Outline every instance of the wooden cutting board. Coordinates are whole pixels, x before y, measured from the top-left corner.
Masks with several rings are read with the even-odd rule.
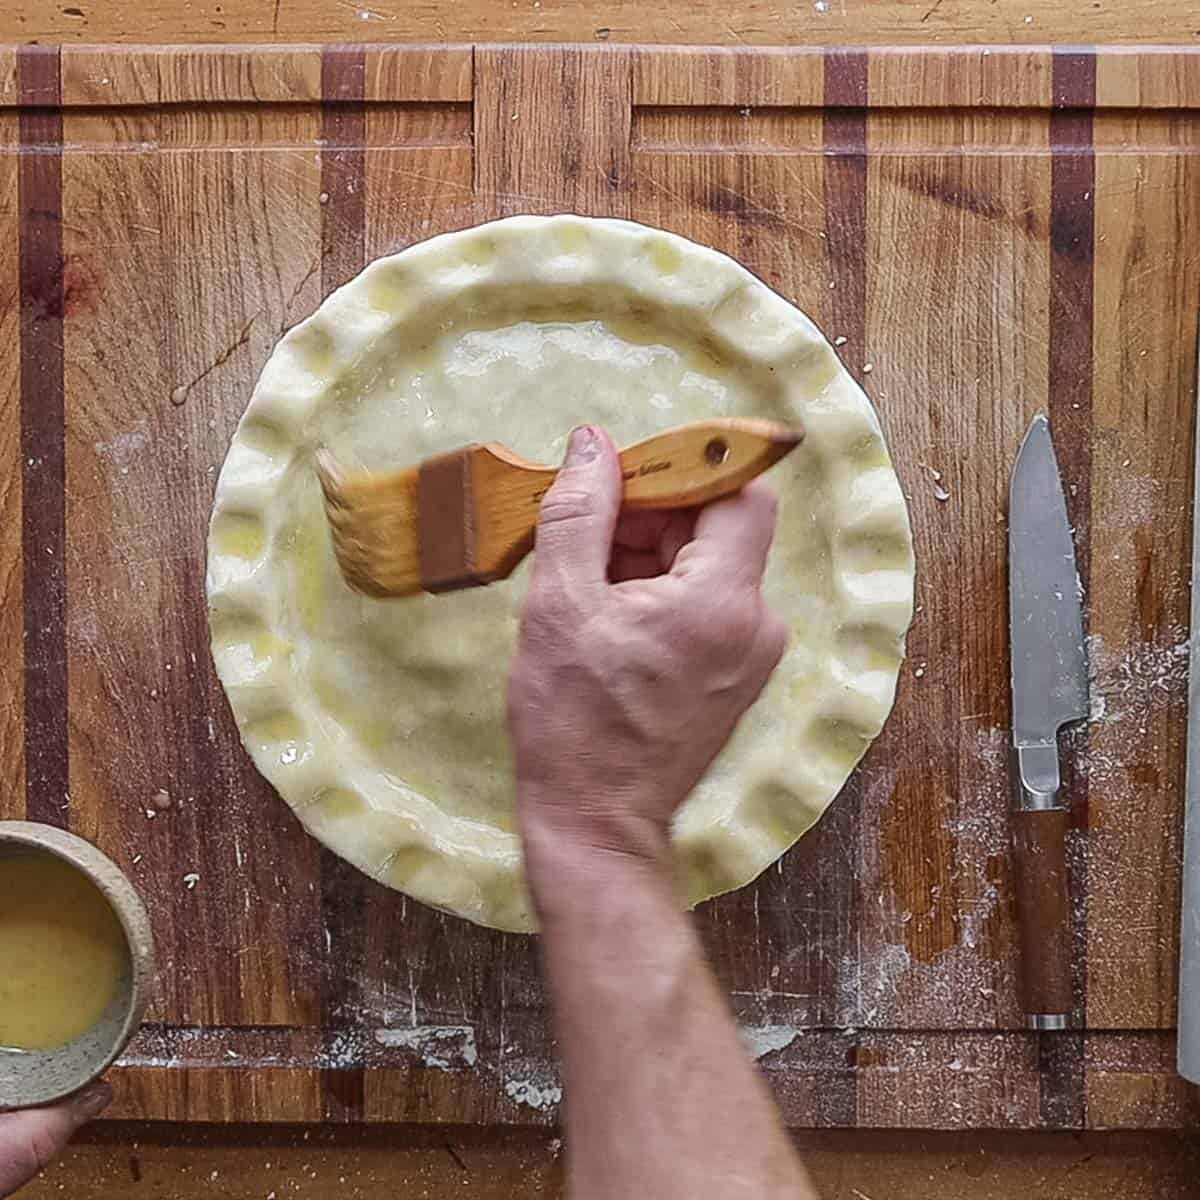
[[[162,956],[161,988],[147,1024],[115,1073],[119,1115],[193,1120],[552,1121],[561,1092],[534,940],[476,929],[376,886],[310,841],[243,755],[208,656],[203,589],[205,528],[215,474],[257,374],[279,335],[370,259],[430,235],[508,213],[565,210],[636,217],[728,251],[818,320],[878,405],[911,505],[919,561],[918,608],[893,719],[821,826],[755,884],[698,912],[712,958],[789,1121],[797,1125],[1060,1128],[1194,1125],[1196,1104],[1172,1073],[1185,705],[1192,388],[1200,263],[1200,57],[1195,50],[920,49],[855,51],[461,47],[50,49],[0,51],[0,278],[5,355],[0,360],[0,640],[6,701],[0,711],[1,815],[62,823],[97,841],[132,875],[150,904]],[[1007,840],[1005,490],[1018,437],[1036,409],[1050,410],[1077,531],[1095,677],[1093,720],[1068,738],[1079,1006],[1076,1032],[1038,1037],[1020,1029]]]

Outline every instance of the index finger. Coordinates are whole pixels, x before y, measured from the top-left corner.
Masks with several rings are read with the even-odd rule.
[[[735,494],[712,503],[700,510],[693,539],[678,552],[671,574],[681,578],[724,579],[739,578],[756,586],[761,582],[776,527],[777,501],[774,493],[768,485],[756,479]]]
[[[59,1154],[79,1127],[99,1114],[112,1098],[111,1090],[106,1083],[95,1082],[65,1101],[45,1107],[21,1110],[0,1114],[0,1197],[7,1196],[27,1183]]]

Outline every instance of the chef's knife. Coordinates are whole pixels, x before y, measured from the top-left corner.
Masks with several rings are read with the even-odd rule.
[[[1198,429],[1196,439],[1193,527],[1191,634],[1187,768],[1178,1023],[1178,1068],[1181,1076],[1200,1085],[1200,573],[1200,433]],[[1198,336],[1197,353],[1197,409],[1200,410],[1200,340]]]
[[[1081,589],[1065,501],[1047,419],[1040,414],[1032,419],[1017,456],[1010,485],[1009,542],[1009,580],[1014,769],[1012,826],[1018,926],[1022,960],[1021,1002],[1031,1029],[1065,1029],[1072,1005],[1069,892],[1065,844],[1069,809],[1058,799],[1061,784],[1057,739],[1059,728],[1088,714],[1088,684],[1081,609]]]

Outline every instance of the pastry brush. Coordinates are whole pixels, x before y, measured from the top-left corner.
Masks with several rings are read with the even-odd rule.
[[[560,469],[528,462],[497,443],[471,445],[388,474],[345,474],[326,450],[319,451],[315,460],[337,560],[347,582],[358,591],[375,597],[397,597],[423,592],[437,593],[489,583],[507,577],[533,546],[539,504]],[[734,492],[789,453],[802,439],[800,431],[765,420],[716,419],[683,425],[648,438],[620,451],[625,508],[642,509],[692,507]]]

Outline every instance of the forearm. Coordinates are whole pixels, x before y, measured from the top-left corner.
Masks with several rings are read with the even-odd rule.
[[[565,1072],[570,1191],[573,1200],[607,1200],[645,1194],[661,1200],[770,1200],[814,1197],[763,1080],[740,1043],[733,1017],[717,986],[692,923],[672,885],[668,866],[638,857],[572,847],[556,837],[528,838],[531,874],[541,914],[546,967],[553,994]]]

